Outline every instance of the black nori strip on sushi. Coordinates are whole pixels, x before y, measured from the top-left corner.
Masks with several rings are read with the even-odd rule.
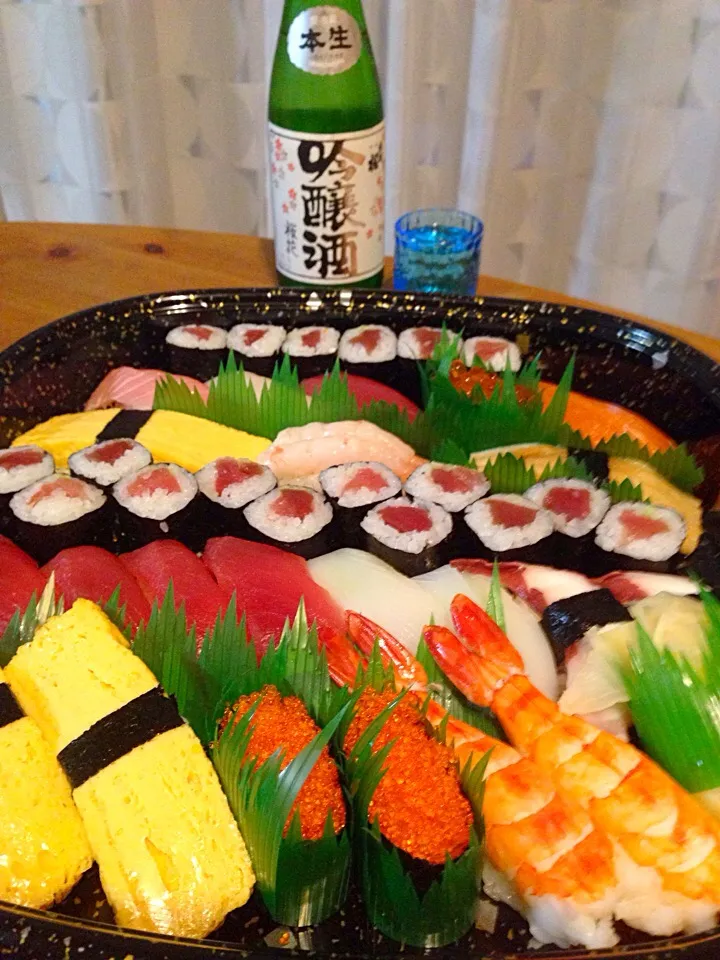
[[[567,650],[583,637],[591,627],[623,622],[632,621],[632,617],[628,611],[607,588],[601,588],[556,601],[548,605],[543,614],[541,624],[550,641],[557,663],[562,665]]]
[[[184,725],[173,699],[166,697],[160,687],[155,687],[99,720],[76,739],[63,748],[58,755],[58,759],[74,790],[112,763],[160,734]]]
[[[8,725],[20,719],[25,715],[14,696],[8,685],[4,683],[0,683],[0,728]]]
[[[420,501],[413,501],[403,495],[376,505],[366,515],[361,524],[359,532],[361,548],[383,560],[405,576],[413,577],[436,569],[449,561],[455,521],[452,516],[436,504]],[[427,515],[428,526],[423,528],[405,525],[405,517],[400,525],[389,522],[386,511],[394,511],[398,509],[405,511],[419,509]],[[429,540],[417,553],[408,548],[413,540]]]
[[[314,559],[336,548],[342,541],[338,528],[337,516],[322,494],[307,488],[287,486],[272,490],[248,504],[242,511],[250,529],[247,538],[255,542],[277,547],[301,557],[306,560]],[[300,503],[300,514],[292,515],[293,502],[292,497],[311,498],[313,502],[310,512],[305,512],[304,504]],[[276,505],[282,498],[288,506],[288,510],[280,514],[276,512]],[[297,526],[305,523],[306,536],[297,536]],[[309,517],[313,522],[307,522]]]
[[[96,437],[96,442],[114,439],[134,438],[143,426],[148,422],[154,411],[136,410],[128,410],[122,409],[116,415]]]
[[[577,448],[569,448],[568,453],[574,459],[584,465],[595,479],[601,482],[606,482],[609,478],[609,457],[606,453],[596,450],[589,450]]]
[[[168,331],[166,342],[168,361],[168,368],[171,373],[192,377],[202,381],[207,381],[217,376],[221,365],[228,357],[225,332],[222,330],[222,345],[209,349],[200,346],[203,341],[186,334],[187,342],[183,343],[172,342],[172,337],[194,328],[211,328],[213,337],[220,337],[222,328],[218,328],[215,324],[199,323],[201,324],[183,324]]]
[[[114,485],[112,501],[114,508],[113,548],[119,553],[137,549],[157,539],[177,539],[194,551],[202,549],[209,535],[204,518],[201,499],[194,476],[177,465],[172,464],[154,463],[120,480]],[[163,491],[161,484],[158,489],[168,497],[177,497],[175,508],[169,512],[161,505],[158,510],[158,497],[153,504],[148,502],[147,497],[155,497],[155,492],[150,487],[144,491],[131,490],[132,485],[140,478],[157,471],[168,471],[177,481],[180,490]]]
[[[332,368],[336,359],[339,340],[339,333],[336,328],[323,324],[305,324],[288,330],[288,335],[282,347],[282,354],[288,354],[293,367],[297,369],[298,376],[300,380],[326,373]],[[303,337],[303,333],[313,334],[316,327],[323,332],[316,346],[308,349],[307,353],[299,353],[293,352],[297,344],[298,339]],[[322,337],[328,337],[328,344],[332,346],[331,351],[311,352],[322,348]],[[333,318],[325,318],[330,324]],[[332,331],[329,335],[323,331]]]
[[[720,596],[720,510],[706,512],[703,519],[704,531],[701,536],[698,545],[693,553],[682,559],[678,566],[678,572],[692,572],[699,576],[707,586]]]

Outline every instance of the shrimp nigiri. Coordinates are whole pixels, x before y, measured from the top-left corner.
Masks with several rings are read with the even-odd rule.
[[[587,813],[574,801],[561,795],[547,775],[511,747],[447,715],[444,709],[427,698],[427,678],[421,666],[398,641],[368,619],[350,611],[347,615],[348,632],[362,652],[368,654],[377,638],[385,662],[393,665],[397,687],[407,688],[424,706],[426,718],[433,726],[446,725],[446,737],[460,763],[476,762],[492,749],[487,769],[483,812],[487,855],[491,865],[484,864],[485,887],[496,899],[504,899],[526,915],[532,935],[540,941],[565,946],[580,944],[589,948],[607,947],[617,943],[612,921],[618,893],[613,844],[602,831],[594,828]],[[362,656],[342,636],[323,634],[332,677],[339,683],[352,683]],[[441,809],[442,800],[435,796],[435,807]]]
[[[360,460],[370,460],[386,464],[404,481],[424,460],[416,455],[412,448],[394,435],[367,421],[361,420],[350,420],[327,423],[316,422],[297,427],[291,427],[280,431],[271,446],[264,451],[258,460],[271,468],[280,481],[295,480],[315,476],[328,467]]]
[[[585,809],[596,826],[618,841],[627,883],[638,886],[638,898],[620,903],[616,916],[630,924],[660,936],[685,931],[691,932],[713,927],[720,909],[720,825],[675,781],[639,750],[580,718],[562,713],[556,704],[540,693],[527,678],[522,660],[499,627],[474,602],[459,594],[452,602],[451,613],[459,638],[446,628],[427,627],[424,635],[432,654],[450,679],[471,701],[492,707],[514,745],[550,775],[557,786]],[[646,895],[639,894],[641,884],[646,884]]]

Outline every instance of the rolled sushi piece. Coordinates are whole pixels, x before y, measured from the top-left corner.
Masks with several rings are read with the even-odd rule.
[[[0,451],[0,529],[2,526],[4,517],[13,494],[30,485],[49,476],[55,472],[55,467],[53,457],[37,445],[22,445]]]
[[[403,359],[417,361],[426,361],[431,359],[434,351],[442,339],[442,329],[438,327],[421,326],[406,329],[401,332],[398,338],[398,356]],[[458,341],[458,334],[448,330],[448,334],[453,340]]]
[[[361,521],[367,511],[367,507],[394,497],[402,492],[402,481],[390,468],[380,462],[370,461],[355,461],[357,462],[330,467],[321,472],[319,476],[319,483],[327,498],[335,505],[338,522],[338,531],[344,544],[350,546],[357,545]]]
[[[632,617],[624,605],[617,600],[608,588],[600,588],[551,602],[543,612],[541,624],[550,641],[558,665],[562,664],[568,651],[594,627],[599,627],[633,620]]]
[[[463,511],[471,504],[485,495],[490,490],[490,484],[482,471],[462,466],[430,461],[417,468],[405,482],[405,492],[411,496],[438,504],[451,513]]]
[[[76,452],[68,457],[68,465],[72,476],[78,477],[103,489],[110,487],[124,477],[152,463],[152,455],[143,445],[130,438],[119,438],[99,442]]]
[[[598,489],[593,483],[578,479],[564,478],[549,480],[535,484],[526,491],[524,496],[549,513],[555,529],[569,537],[575,538],[582,537],[598,526],[612,504],[606,491]]]
[[[203,381],[209,380],[217,374],[221,363],[225,358],[227,343],[227,332],[220,327],[203,324],[189,324],[175,327],[168,332],[166,337],[170,370],[171,372],[193,377]]]
[[[205,541],[198,505],[198,485],[193,475],[176,464],[166,463],[154,463],[116,482],[112,489],[114,499],[121,509],[116,512],[115,543],[118,550],[136,549],[155,540],[164,539],[179,539],[198,550]]]
[[[342,366],[356,374],[368,376],[378,376],[381,368],[376,368],[376,364],[386,364],[395,359],[397,355],[397,338],[394,332],[387,326],[375,324],[367,324],[346,330],[341,336],[339,344],[339,358]]]
[[[527,548],[546,540],[553,532],[553,521],[550,514],[527,498],[514,494],[496,494],[474,503],[465,512],[465,521],[483,546],[493,555],[498,555],[500,559],[512,559],[517,556],[516,551]],[[523,558],[529,558],[527,553],[522,553]]]
[[[467,366],[471,366],[476,360],[480,360],[487,369],[496,372],[501,372],[505,370],[508,363],[513,371],[519,370],[521,365],[521,355],[517,344],[504,338],[488,336],[477,336],[466,340],[463,347],[464,360]]]
[[[672,509],[639,502],[622,501],[611,507],[596,531],[595,542],[601,549],[609,554],[634,560],[657,563],[668,561],[678,553],[686,535],[686,524],[681,515]]]
[[[285,327],[268,324],[261,324],[241,323],[232,327],[228,333],[227,342],[228,348],[234,352],[245,370],[263,376],[271,376],[287,334]]]
[[[247,851],[209,759],[191,728],[181,720],[173,701],[165,696],[152,672],[128,649],[127,641],[100,609],[90,601],[78,600],[68,612],[50,619],[37,630],[32,641],[20,647],[5,671],[6,679],[22,709],[35,720],[64,771],[100,871],[102,885],[120,926],[174,936],[205,937],[220,925],[229,911],[247,902],[254,880]]]
[[[6,531],[15,543],[42,565],[63,548],[83,544],[103,544],[109,540],[112,526],[106,506],[107,498],[97,487],[82,480],[58,474],[53,474],[15,493],[10,502],[11,515],[7,520]]]
[[[399,496],[374,507],[367,513],[360,526],[365,535],[364,548],[407,576],[416,576],[440,566],[445,562],[448,544],[453,528],[452,516],[438,505],[424,500],[412,500],[405,496]]]
[[[277,481],[273,473],[268,467],[246,458],[221,457],[212,461],[195,474],[199,489],[202,495],[200,508],[207,525],[207,536],[224,535],[249,536],[249,526],[241,509],[253,500],[269,492],[276,487]]]
[[[332,364],[332,358],[337,354],[340,337],[339,332],[335,328],[324,326],[304,326],[289,331],[285,340],[282,345],[282,351],[290,357],[293,363],[297,368],[300,379],[317,375],[326,372]]]
[[[333,539],[330,526],[333,519],[333,511],[331,506],[320,493],[309,488],[297,486],[285,486],[271,491],[255,500],[244,509],[245,518],[252,529],[254,538],[268,544],[280,545],[307,560],[326,552]]]
[[[93,861],[83,823],[73,801],[70,786],[56,758],[34,720],[25,715],[0,670],[0,806],[2,813],[0,820],[0,900],[31,908],[44,909],[64,899]]]
[[[58,415],[38,425],[14,440],[12,446],[35,444],[52,454],[59,470],[67,468],[69,455],[102,441],[132,438],[149,450],[154,460],[161,462],[172,462],[194,472],[218,456],[230,456],[255,458],[270,445],[270,441],[227,426],[187,414],[169,410],[100,409],[71,414]]]

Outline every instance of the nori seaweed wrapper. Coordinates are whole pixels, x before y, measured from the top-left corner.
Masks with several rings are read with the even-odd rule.
[[[209,381],[217,375],[221,364],[227,360],[228,349],[205,350],[187,347],[183,347],[167,344],[168,372],[192,377],[201,381]]]
[[[704,531],[700,539],[698,546],[692,554],[682,560],[678,567],[678,573],[693,573],[700,577],[715,594],[720,595],[720,510],[707,512],[704,516]]]
[[[548,605],[543,614],[541,624],[550,641],[556,661],[559,665],[563,663],[566,651],[584,636],[591,627],[623,622],[632,621],[632,616],[607,588],[601,588],[556,601]]]
[[[107,547],[117,553],[123,553],[137,549],[156,540],[167,539],[178,540],[195,552],[201,551],[210,535],[204,519],[204,512],[201,497],[199,492],[185,507],[163,520],[141,517],[125,508],[113,498],[108,499],[114,514],[111,543]]]
[[[568,447],[568,453],[573,459],[582,464],[597,481],[604,482],[608,480],[609,476],[609,458],[608,454],[602,451],[593,449],[583,449],[575,447]]]
[[[109,497],[102,506],[74,520],[52,526],[45,526],[20,520],[8,509],[5,524],[0,526],[1,532],[27,553],[41,566],[45,564],[63,549],[83,545],[89,545],[112,548],[113,542],[113,502]]]

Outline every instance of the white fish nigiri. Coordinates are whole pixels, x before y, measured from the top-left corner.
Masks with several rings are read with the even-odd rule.
[[[534,685],[550,698],[557,699],[559,692],[559,686],[553,653],[547,638],[531,608],[523,601],[501,588],[502,602],[507,634],[513,645],[522,656],[526,670]],[[457,593],[464,593],[484,609],[488,606],[491,578],[480,574],[463,573],[448,565],[414,578],[415,583],[421,584],[432,594],[435,623],[441,626],[452,626],[449,615],[450,602]]]
[[[328,592],[340,607],[360,613],[384,628],[414,654],[417,648],[423,627],[431,622],[433,614],[433,597],[421,584],[401,574],[388,564],[367,552],[350,548],[343,548],[307,562],[313,579]]]

